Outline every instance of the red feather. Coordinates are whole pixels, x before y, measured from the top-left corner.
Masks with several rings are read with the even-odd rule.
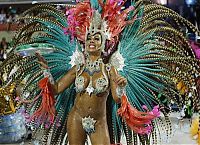
[[[144,134],[146,134],[150,133],[152,128],[151,123],[152,120],[160,116],[159,110],[158,109],[158,105],[157,107],[156,105],[152,111],[142,112],[137,110],[136,108],[132,107],[128,101],[127,97],[124,94],[121,99],[121,106],[118,110],[118,114],[125,120],[127,124],[131,129],[137,133]]]
[[[35,113],[31,116],[31,120],[36,120],[39,125],[43,123],[45,124],[45,127],[49,127],[52,123],[53,124],[56,112],[55,105],[55,101],[53,91],[50,83],[48,78],[46,77],[39,81],[39,87],[41,90],[42,101],[41,105]]]

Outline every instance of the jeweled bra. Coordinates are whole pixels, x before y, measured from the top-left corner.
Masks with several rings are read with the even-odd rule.
[[[96,94],[104,92],[107,90],[109,83],[109,81],[107,75],[105,73],[105,67],[108,72],[110,71],[109,65],[103,63],[102,59],[101,58],[93,62],[86,60],[86,64],[85,64],[82,69],[79,65],[78,67],[75,81],[76,91],[78,93],[82,92],[82,91],[86,90],[86,91],[89,95],[94,94]],[[97,73],[101,71],[100,65],[102,64],[102,72],[104,77],[99,78],[96,80],[95,89],[92,84],[93,78],[94,73]],[[83,76],[80,75],[84,72],[84,71],[88,73],[90,77],[90,81],[87,87],[85,89],[84,86],[85,80]]]

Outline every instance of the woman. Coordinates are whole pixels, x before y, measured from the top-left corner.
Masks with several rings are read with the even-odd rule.
[[[102,54],[102,47],[105,48],[105,44],[102,40],[103,35],[102,37],[101,33],[89,33],[86,38],[85,50],[86,54],[86,64],[75,66],[64,75],[59,81],[52,85],[53,91],[55,95],[61,93],[73,83],[75,82],[76,88],[76,99],[73,107],[68,117],[67,125],[67,129],[69,140],[69,144],[75,144],[84,145],[86,140],[87,135],[89,135],[91,140],[92,144],[99,144],[110,145],[110,140],[108,130],[106,115],[106,103],[110,90],[111,90],[113,98],[116,103],[120,103],[120,96],[116,93],[118,87],[123,88],[127,83],[125,78],[119,76],[113,66],[111,68],[110,64],[104,64],[101,54]],[[48,68],[47,64],[41,56],[37,53],[39,61],[43,68]],[[88,128],[88,123],[92,124]]]
[[[189,45],[183,35],[172,26],[176,25],[165,21],[169,17],[177,22],[178,26],[183,23],[192,30],[196,30],[194,26],[171,10],[162,6],[153,4],[142,0],[132,4],[129,8],[123,10],[123,5],[126,1],[118,0],[106,0],[102,1],[92,0],[78,3],[75,7],[70,9],[66,12],[67,18],[52,6],[42,5],[38,5],[25,12],[23,18],[30,21],[21,28],[14,38],[13,47],[16,53],[24,56],[23,61],[11,53],[5,63],[14,64],[19,64],[20,68],[13,77],[11,81],[19,80],[27,76],[29,79],[23,92],[27,91],[31,92],[27,99],[32,100],[33,103],[27,107],[27,111],[32,113],[32,126],[44,125],[52,128],[46,133],[47,143],[60,145],[67,131],[69,144],[84,144],[87,135],[89,135],[93,144],[100,144],[119,143],[123,131],[126,136],[127,144],[132,143],[134,137],[134,144],[137,145],[140,141],[144,144],[150,144],[149,137],[154,143],[158,142],[160,133],[160,121],[154,120],[159,114],[158,106],[154,108],[154,104],[162,104],[155,94],[162,93],[166,98],[173,99],[174,94],[179,93],[176,86],[182,79],[184,73],[184,82],[188,87],[188,92],[194,93],[190,86],[194,84],[191,80],[196,72],[197,64]],[[41,70],[36,61],[35,52],[41,52],[42,56],[36,54],[40,63],[45,69]],[[172,61],[178,69],[171,69]],[[34,13],[34,17],[29,17],[27,13]],[[172,133],[170,129],[165,131],[168,135]],[[166,128],[170,127],[170,123],[166,122]],[[120,103],[122,107],[120,107],[115,103]],[[30,53],[32,57],[26,57]],[[43,70],[45,78],[42,76]],[[188,66],[192,63],[192,67]],[[39,81],[39,89],[37,84]],[[154,126],[153,133],[151,132]]]
[[[58,82],[54,83],[53,79],[50,73],[46,62],[38,52],[36,54],[42,67],[45,68],[44,72],[44,76],[48,76],[51,83],[50,91],[52,88],[54,96],[62,92],[73,84],[75,84],[76,92],[76,98],[73,106],[69,114],[67,121],[67,129],[69,144],[85,144],[88,134],[93,144],[110,144],[110,140],[108,128],[106,115],[107,113],[106,108],[106,104],[108,96],[110,92],[113,98],[116,103],[121,103],[121,96],[125,93],[124,88],[127,82],[125,78],[119,76],[116,70],[109,61],[105,64],[106,60],[103,54],[108,47],[105,40],[109,38],[105,32],[104,20],[102,20],[100,15],[97,11],[94,12],[90,21],[90,26],[87,31],[85,39],[84,58],[83,63],[79,62],[66,73]],[[134,114],[137,118],[133,121],[138,121],[138,126],[146,127],[152,119],[156,118],[155,112],[148,114],[148,113],[141,115],[137,114],[135,109]],[[142,117],[145,121],[139,121]],[[111,58],[107,57],[108,60]],[[115,46],[113,43],[113,47]]]

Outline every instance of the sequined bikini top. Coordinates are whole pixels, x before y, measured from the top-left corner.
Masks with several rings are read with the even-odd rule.
[[[85,90],[88,91],[87,90],[87,88],[91,90],[88,90],[89,95],[91,93],[96,94],[100,93],[105,92],[108,87],[108,83],[105,78],[98,78],[96,82],[96,86],[95,87],[97,88],[91,88],[93,87],[88,88],[88,87],[85,89],[84,86],[84,82],[85,84],[84,79],[84,77],[82,76],[80,76],[76,78],[75,83],[76,88],[76,92],[79,93]]]
[[[110,68],[111,68],[109,64],[104,64],[102,61],[102,59],[99,59],[93,62],[90,62],[86,60],[86,64],[81,68],[80,66],[77,66],[77,72],[75,81],[76,91],[78,93],[85,91],[88,92],[89,95],[94,94],[96,94],[104,92],[108,89],[109,83],[108,77],[107,76],[105,72],[105,68],[109,75]],[[100,64],[102,64],[102,71],[103,77],[98,78],[96,81],[95,86],[93,86],[93,74],[101,71]],[[84,71],[88,73],[90,77],[90,81],[87,87],[85,89],[85,80],[83,76],[80,75],[84,72]]]

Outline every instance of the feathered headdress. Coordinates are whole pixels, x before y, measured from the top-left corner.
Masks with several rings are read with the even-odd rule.
[[[113,40],[113,38],[119,36],[125,26],[130,23],[134,21],[134,18],[128,20],[127,17],[130,11],[134,9],[134,8],[135,7],[131,6],[127,9],[123,11],[122,12],[123,4],[126,2],[122,0],[107,0],[106,2],[98,1],[89,1],[81,2],[76,5],[76,7],[71,9],[66,12],[68,22],[67,33],[69,33],[73,36],[77,38],[79,40],[83,42],[85,41],[85,37],[88,31],[93,31],[95,28],[95,30],[104,31],[104,35],[106,35],[106,39]]]

